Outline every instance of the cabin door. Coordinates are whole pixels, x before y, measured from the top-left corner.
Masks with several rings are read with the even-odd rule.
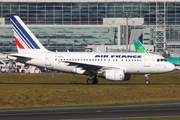
[[[50,55],[46,55],[45,58],[45,66],[51,66],[51,56]]]
[[[144,67],[150,67],[150,56],[149,55],[145,55],[144,58]]]

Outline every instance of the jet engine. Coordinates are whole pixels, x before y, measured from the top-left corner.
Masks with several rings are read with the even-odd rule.
[[[104,75],[107,80],[116,81],[121,81],[130,80],[130,74],[126,74],[125,75],[124,70],[106,70],[104,73]]]

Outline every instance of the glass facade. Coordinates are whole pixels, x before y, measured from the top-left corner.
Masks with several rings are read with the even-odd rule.
[[[117,26],[103,26],[103,18],[123,18],[123,13],[131,13],[133,18],[144,18],[144,22],[143,26],[129,25],[129,29],[128,34],[130,38],[132,28],[133,29],[143,29],[143,34],[142,39],[148,44],[155,44],[154,40],[156,39],[156,33],[154,33],[156,26],[157,20],[161,18],[157,16],[157,12],[165,12],[163,18],[165,18],[166,30],[165,29],[167,42],[173,42],[178,43],[173,45],[168,45],[168,47],[173,48],[178,48],[180,45],[180,0],[173,1],[169,0],[160,0],[157,2],[153,0],[144,0],[133,0],[129,3],[124,0],[73,0],[70,2],[63,0],[12,0],[9,1],[5,0],[1,0],[0,5],[0,18],[5,18],[5,25],[0,25],[0,52],[12,52],[17,51],[15,45],[12,34],[11,26],[8,26],[10,23],[9,15],[18,15],[26,24],[31,25],[30,28],[35,35],[43,44],[47,49],[54,51],[65,51],[67,48],[71,51],[84,51],[87,45],[116,45],[123,44],[126,39],[125,33],[126,29],[125,25]],[[67,25],[63,29],[61,25]],[[77,26],[82,25],[83,27]]]
[[[88,44],[89,45],[117,45],[118,43],[118,36],[117,31],[118,33],[118,27],[116,26],[102,26],[104,25],[98,26],[89,26],[85,25],[77,26],[72,26],[52,25],[48,25],[44,26],[40,25],[29,25],[28,27],[33,33],[40,41],[43,45],[43,46],[52,51],[67,51],[65,50],[80,52],[84,51]],[[13,36],[13,34],[12,29],[10,25],[5,25],[7,26],[0,26],[0,52],[16,52],[17,50]]]
[[[52,2],[54,1],[43,2],[40,0],[36,2],[31,2],[33,1],[29,0],[26,2],[19,2],[18,0],[14,0],[18,2],[13,2],[13,0],[11,2],[3,2],[0,3],[0,17],[5,17],[6,21],[6,25],[10,23],[9,16],[12,15],[17,15],[21,17],[26,24],[79,24],[90,24],[99,25],[103,24],[103,18],[116,18],[123,17],[122,13],[126,12],[130,12],[132,13],[132,17],[139,18],[144,18],[145,23],[143,24],[148,25],[155,25],[156,23],[156,2],[146,1],[132,2],[126,2],[121,0],[114,2],[106,1],[108,2],[93,2],[89,1],[85,2],[76,2],[78,1],[72,2],[64,2],[66,1],[60,2]],[[176,2],[166,2],[167,1],[165,0],[162,2],[158,2],[158,10],[161,11],[166,10],[166,24],[175,25],[180,24],[180,1],[176,0]],[[164,3],[165,1],[166,3],[165,7],[164,8]]]

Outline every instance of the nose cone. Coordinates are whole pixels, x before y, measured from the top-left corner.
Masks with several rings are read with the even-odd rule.
[[[167,68],[168,72],[173,71],[175,69],[175,65],[171,63],[167,63]]]

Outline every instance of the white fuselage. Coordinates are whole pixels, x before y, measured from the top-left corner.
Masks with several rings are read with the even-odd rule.
[[[158,55],[153,54],[141,53],[103,53],[75,52],[48,52],[46,53],[26,53],[25,56],[29,56],[34,59],[27,60],[21,59],[20,58],[15,60],[17,60],[24,63],[37,66],[59,71],[71,73],[84,74],[89,74],[84,67],[84,66],[88,67],[88,65],[90,66],[94,66],[111,69],[112,68],[118,68],[122,69],[126,72],[124,73],[135,74],[140,74],[163,73],[171,71],[174,69],[174,65],[168,62],[162,60],[164,59],[164,58]]]
[[[15,60],[19,62],[44,68],[52,69],[53,70],[58,71],[79,74],[88,75],[91,77],[87,81],[88,84],[97,84],[98,82],[97,76],[104,77],[108,80],[117,81],[130,80],[131,74],[141,74],[162,73],[169,72],[174,70],[174,65],[170,63],[165,61],[165,59],[161,56],[153,54],[141,53],[112,53],[114,52],[106,53],[74,52],[51,52],[45,48],[24,23],[19,17],[15,15],[11,15],[10,18],[14,35],[15,42],[18,50],[18,54],[9,54],[7,58]],[[150,83],[146,77],[146,83]]]

